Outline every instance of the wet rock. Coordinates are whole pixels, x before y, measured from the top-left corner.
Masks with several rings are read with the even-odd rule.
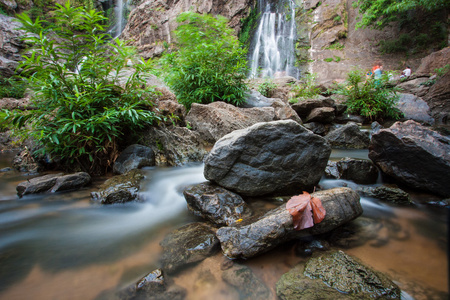
[[[351,122],[330,132],[324,138],[330,143],[332,147],[338,148],[349,149],[364,149],[368,148],[370,140],[369,135],[365,132],[361,131],[356,123]]]
[[[340,160],[336,162],[329,161],[327,165],[325,173],[327,177],[338,179],[342,179],[351,180],[357,183],[366,184],[375,183],[378,177],[378,169],[372,161],[366,160],[352,159],[347,157]]]
[[[197,216],[204,218],[216,225],[231,225],[235,223],[240,219],[249,217],[252,214],[250,209],[241,196],[209,182],[205,182],[199,184],[188,186],[183,192],[183,193],[188,205],[188,209]]]
[[[123,174],[134,169],[139,169],[143,167],[155,165],[155,155],[152,149],[148,147],[141,145],[135,144],[127,147],[119,156],[116,160],[113,167],[113,172],[116,174]]]
[[[322,255],[318,257],[311,258],[306,264],[304,274],[309,277],[315,279],[321,279],[327,285],[345,294],[365,298],[376,298],[381,297],[385,299],[400,299],[401,292],[398,286],[391,281],[387,276],[366,266],[358,260],[346,254],[342,251],[338,251],[331,253]]]
[[[284,204],[270,211],[258,220],[250,225],[229,227],[222,227],[217,232],[217,236],[221,243],[222,250],[225,255],[230,258],[249,258],[272,249],[283,242],[301,237],[320,234],[330,231],[354,219],[362,214],[362,208],[360,204],[358,194],[349,188],[338,188],[314,193],[313,196],[318,197],[326,211],[326,217],[321,223],[317,224],[310,228],[298,231],[293,228],[292,217],[286,209]]]
[[[304,265],[299,264],[288,272],[282,275],[278,282],[276,284],[276,293],[279,299],[284,300],[295,300],[299,299],[318,300],[340,300],[351,299],[348,295],[342,294],[338,291],[324,284],[323,281],[311,279],[304,275]]]
[[[380,130],[378,133],[372,135],[369,157],[383,172],[413,188],[426,190],[445,197],[450,195],[450,186],[448,183],[448,177],[443,174],[450,174],[450,139],[413,121],[407,121],[405,122],[397,122],[389,128]]]
[[[186,117],[186,121],[190,124],[195,131],[199,132],[204,139],[210,142],[215,142],[225,135],[235,130],[246,128],[256,123],[273,121],[275,118],[275,110],[271,107],[240,108],[224,102],[214,102],[207,105],[194,103]]]
[[[5,167],[5,168],[0,169],[0,172],[8,172],[13,171],[13,169],[9,167]]]
[[[106,294],[102,297],[98,297],[102,300],[185,300],[187,293],[186,289],[174,284],[168,285],[163,275],[153,279],[146,280],[147,277],[152,277],[159,274],[162,270],[157,269],[138,281],[139,283],[128,286],[113,294]]]
[[[276,286],[277,296],[281,299],[285,300],[304,299],[356,299],[401,299],[401,292],[398,286],[391,281],[385,274],[378,272],[365,265],[355,258],[348,255],[341,251],[337,251],[324,254],[320,256],[309,259],[305,265],[301,264],[298,265],[288,272],[282,275]]]
[[[286,194],[303,190],[311,190],[319,181],[324,171],[331,149],[323,138],[311,132],[292,120],[284,120],[257,124],[245,129],[235,131],[225,136],[218,141],[204,161],[205,165],[204,172],[205,178],[214,182],[241,195],[254,196],[268,194]]]
[[[388,186],[366,187],[359,186],[354,189],[362,196],[375,198],[383,201],[395,203],[400,204],[412,204],[411,200],[408,193],[397,187]]]
[[[270,299],[273,297],[271,292],[269,288],[257,277],[249,267],[243,265],[235,264],[232,267],[222,272],[222,279],[230,285],[237,289],[240,295],[239,299],[246,299],[250,300],[257,299]]]
[[[330,123],[335,119],[335,109],[332,107],[320,107],[314,109],[310,112],[306,118],[306,122],[311,122]]]
[[[100,202],[102,204],[106,204],[123,203],[131,201],[138,200],[139,194],[140,185],[140,181],[145,177],[142,170],[135,169],[121,175],[117,175],[109,179],[102,184],[98,192],[92,192],[91,195],[92,200]]]
[[[63,173],[53,174],[36,177],[28,180],[19,184],[16,189],[19,197],[29,194],[34,194],[48,192],[57,192],[78,189],[85,186],[89,184],[92,178],[87,173],[83,172],[79,172],[73,174],[63,175]]]
[[[57,174],[53,174],[41,176],[27,180],[27,181],[19,183],[16,189],[19,197],[29,194],[34,194],[46,192],[50,191],[53,186],[55,185],[57,178],[63,175],[63,173],[59,173]]]
[[[149,273],[139,280],[136,285],[136,291],[143,291],[143,292],[151,294],[161,292],[166,290],[166,282],[161,269],[157,269]]]
[[[304,127],[310,130],[315,134],[322,136],[326,135],[326,134],[328,131],[324,124],[317,122],[311,122],[303,124]]]
[[[430,114],[430,109],[427,103],[422,99],[412,94],[400,93],[399,98],[395,105],[395,107],[399,109],[403,114],[406,119],[414,120],[414,121],[426,124],[433,124],[434,120]]]
[[[173,126],[169,128],[161,128],[151,127],[143,135],[141,141],[144,145],[150,146],[155,154],[156,165],[175,166],[179,166],[191,162],[201,162],[208,152],[207,149],[208,145],[203,140],[200,134],[185,127]]]
[[[82,187],[87,186],[91,181],[91,177],[88,173],[84,172],[77,172],[77,173],[65,175],[58,177],[54,186],[52,187],[51,192],[56,192],[72,190],[78,189]]]
[[[219,242],[215,235],[213,228],[203,223],[192,223],[175,230],[166,236],[160,244],[163,249],[163,253],[161,257],[162,269],[169,274],[175,273],[184,267],[201,261],[208,257],[213,255],[219,251]]]
[[[301,100],[294,104],[292,104],[292,108],[296,111],[300,118],[305,119],[306,119],[311,112],[315,109],[318,108],[327,107],[332,108],[335,106],[335,102],[332,98],[328,98],[321,96],[320,96],[316,99],[311,99]]]

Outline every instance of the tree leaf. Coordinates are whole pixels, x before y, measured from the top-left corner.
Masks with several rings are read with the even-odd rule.
[[[291,197],[289,201],[286,204],[286,208],[292,216],[293,218],[294,229],[300,230],[312,227],[316,224],[320,223],[325,217],[326,212],[319,198],[313,197],[308,193],[304,191],[302,194],[295,196]]]

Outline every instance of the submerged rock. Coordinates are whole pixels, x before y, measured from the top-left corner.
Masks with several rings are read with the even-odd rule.
[[[177,285],[168,283],[164,276],[162,269],[156,269],[143,277],[135,284],[130,285],[113,294],[113,295],[107,293],[99,299],[110,300],[181,300],[185,299],[187,293],[185,289]]]
[[[249,267],[243,265],[235,264],[230,268],[223,271],[222,275],[222,279],[230,285],[234,287],[238,290],[240,296],[239,299],[246,299],[250,300],[257,299],[270,299],[273,297],[271,292],[269,288],[257,277]]]
[[[450,186],[448,178],[448,174],[450,174],[450,139],[413,121],[404,122],[397,122],[388,129],[382,129],[372,135],[369,157],[383,172],[405,184],[413,188],[425,190],[445,197],[450,195]]]
[[[368,148],[370,140],[369,135],[365,132],[361,131],[356,123],[351,122],[330,132],[324,138],[330,143],[332,147],[347,149],[364,149]]]
[[[188,209],[196,215],[206,219],[212,223],[218,225],[231,225],[235,223],[240,219],[249,217],[252,214],[250,209],[241,196],[209,182],[206,182],[189,186],[183,191],[183,193],[188,205]]]
[[[166,236],[160,244],[163,248],[163,252],[161,257],[162,269],[166,272],[170,274],[174,273],[187,266],[201,261],[219,251],[219,242],[215,235],[213,228],[203,223],[191,223],[175,230]]]
[[[305,266],[301,264],[284,274],[276,284],[277,295],[282,299],[288,300],[299,299],[390,299],[401,299],[401,292],[398,286],[391,281],[387,276],[370,268],[354,258],[341,251],[337,251],[324,254],[318,257],[314,257],[308,260]]]
[[[408,193],[397,187],[387,186],[378,186],[376,187],[357,187],[355,190],[362,196],[375,198],[383,201],[395,203],[400,204],[412,204],[411,200]]]
[[[145,177],[143,170],[134,169],[124,174],[115,176],[109,179],[103,183],[100,187],[100,191],[91,193],[91,197],[93,201],[98,201],[102,204],[106,204],[123,203],[136,200],[138,199],[140,186],[140,181]]]
[[[349,188],[337,188],[329,190],[320,191],[313,194],[314,197],[318,197],[326,211],[325,219],[321,223],[317,224],[310,228],[298,231],[294,229],[293,224],[292,217],[284,204],[277,208],[270,211],[254,223],[243,226],[221,227],[216,234],[221,243],[222,250],[225,255],[230,258],[249,258],[272,249],[283,242],[301,237],[325,233],[330,231],[345,223],[350,221],[362,214],[362,208],[360,203],[358,194]]]
[[[116,160],[113,167],[113,172],[116,174],[123,174],[134,169],[139,169],[143,167],[155,165],[155,155],[152,149],[148,147],[142,145],[134,144],[135,145],[128,146],[119,156]]]
[[[18,185],[16,189],[19,197],[29,194],[34,194],[48,192],[57,192],[70,190],[74,190],[88,185],[91,181],[90,175],[84,172],[79,172],[72,174],[64,175],[63,173],[53,174],[36,177],[23,182]]]
[[[215,145],[205,160],[204,174],[205,178],[242,195],[253,196],[268,194],[286,194],[293,193],[303,190],[311,190],[319,181],[324,172],[331,149],[326,141],[292,120],[284,120],[257,124],[245,129],[235,131],[221,138]]]

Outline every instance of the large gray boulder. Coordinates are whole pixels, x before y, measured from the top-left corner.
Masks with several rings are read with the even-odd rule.
[[[191,223],[177,229],[168,234],[160,244],[163,248],[163,252],[161,257],[162,269],[169,274],[175,273],[185,267],[199,262],[208,257],[213,255],[219,251],[219,242],[215,235],[214,229],[211,227],[203,223]]]
[[[450,187],[448,174],[450,174],[450,139],[413,121],[407,121],[405,122],[397,122],[388,129],[382,129],[372,135],[369,157],[383,172],[405,184],[413,188],[420,189],[444,196],[450,196]]]
[[[257,124],[245,129],[235,131],[221,138],[215,145],[205,160],[204,177],[214,182],[241,195],[254,196],[269,194],[285,194],[294,193],[303,190],[311,190],[319,181],[324,172],[331,150],[325,139],[311,132],[292,120],[284,120]]]
[[[294,228],[292,217],[284,204],[277,208],[270,211],[254,223],[243,226],[223,227],[218,230],[216,234],[221,243],[222,250],[225,255],[230,258],[249,258],[269,250],[286,241],[306,236],[320,234],[330,231],[356,218],[361,215],[363,210],[359,201],[359,195],[350,188],[336,188],[329,190],[321,191],[311,194],[315,197],[319,197],[326,212],[325,218],[321,223],[317,224],[310,228],[297,231]]]
[[[423,99],[412,94],[400,93],[398,101],[395,103],[395,107],[399,109],[403,114],[406,119],[414,120],[414,121],[427,124],[433,124],[435,120],[431,117],[429,105]]]
[[[53,174],[36,177],[20,183],[19,184],[16,189],[19,197],[29,194],[33,194],[49,192],[57,192],[78,189],[87,185],[92,181],[90,175],[84,172],[79,172],[72,174],[64,175],[63,173]]]
[[[135,144],[127,147],[119,156],[116,160],[113,167],[113,172],[116,174],[123,174],[134,169],[139,169],[143,167],[155,165],[155,155],[152,149],[148,147],[141,145]]]
[[[282,276],[276,285],[277,296],[282,300],[309,299],[313,300],[320,299],[401,299],[401,291],[399,287],[389,279],[386,275],[371,268],[365,265],[357,259],[350,256],[341,251],[336,251],[323,254],[318,257],[314,257],[308,260],[306,265],[300,264]]]
[[[145,177],[143,171],[138,169],[135,169],[121,175],[117,175],[109,179],[103,183],[100,187],[98,192],[92,192],[91,195],[92,200],[100,202],[102,204],[108,204],[123,203],[138,200],[141,180]]]
[[[324,138],[330,143],[333,148],[354,149],[364,149],[368,148],[370,140],[369,135],[365,132],[361,131],[356,123],[350,122],[345,125],[329,132]]]
[[[210,222],[217,225],[232,225],[241,219],[251,216],[252,212],[241,196],[209,182],[206,182],[186,187],[183,193],[188,205],[188,209],[197,216],[207,219]]]
[[[224,102],[214,102],[206,105],[194,103],[186,117],[186,121],[190,124],[193,129],[201,134],[202,138],[210,142],[215,142],[225,135],[235,130],[242,129],[260,122],[267,122],[275,120],[275,110],[271,107],[240,108]]]

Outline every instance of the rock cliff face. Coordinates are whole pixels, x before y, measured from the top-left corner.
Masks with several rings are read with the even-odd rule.
[[[179,13],[190,10],[200,13],[209,13],[215,15],[222,15],[230,20],[229,25],[238,31],[240,27],[240,20],[248,15],[250,6],[253,6],[254,0],[228,0],[224,1],[216,0],[203,1],[197,0],[164,0],[160,1],[154,0],[146,0],[131,12],[126,26],[120,38],[126,40],[130,40],[130,43],[136,46],[143,57],[147,58],[160,55],[164,50],[164,42],[171,44],[173,40],[171,33],[177,26],[175,19]]]

